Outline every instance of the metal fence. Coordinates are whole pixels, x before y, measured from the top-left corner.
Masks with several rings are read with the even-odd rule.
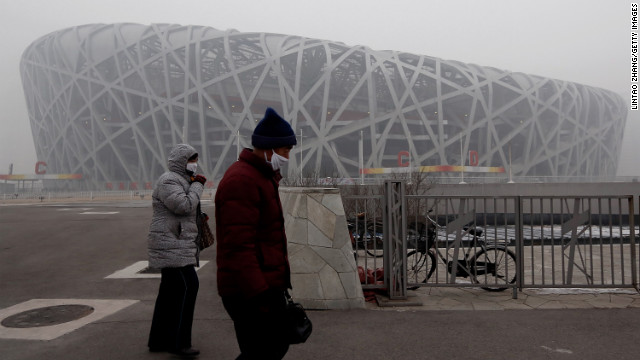
[[[638,289],[638,265],[637,256],[638,250],[635,240],[636,227],[634,216],[633,196],[605,197],[590,196],[586,197],[529,197],[520,199],[523,222],[521,228],[523,242],[521,250],[522,257],[523,287],[561,287],[618,288],[633,287]]]
[[[638,288],[639,269],[638,254],[639,248],[635,241],[636,223],[633,196],[546,196],[530,197],[508,196],[441,196],[405,195],[403,182],[388,181],[382,195],[343,196],[357,264],[365,275],[363,289],[386,288],[391,298],[406,298],[406,289],[428,286],[480,287],[490,291],[512,290],[515,298],[518,288]]]
[[[44,202],[51,201],[91,201],[130,200],[150,200],[154,190],[122,191],[114,191],[89,191],[67,192],[44,192],[0,194],[0,201],[8,201],[18,202],[27,200]],[[216,190],[207,189],[203,191],[202,199],[213,199]]]
[[[5,194],[0,194],[0,200],[37,200],[43,202],[57,200],[123,200],[146,199],[151,199],[152,190],[141,190],[139,191],[89,191],[67,192],[41,192]]]

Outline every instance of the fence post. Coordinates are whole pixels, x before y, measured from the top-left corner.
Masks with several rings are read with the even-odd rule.
[[[402,300],[407,299],[406,279],[407,265],[406,220],[406,209],[405,186],[404,181],[390,180],[386,180],[384,184],[383,224],[384,246],[384,263],[385,285],[388,290],[390,300]]]
[[[516,257],[516,286],[513,290],[513,298],[517,299],[517,290],[523,291],[524,273],[524,256],[523,233],[523,207],[522,202],[523,200],[521,196],[516,196],[515,199],[515,235]]]
[[[636,248],[635,237],[635,218],[634,199],[631,195],[628,200],[629,227],[630,244],[631,254],[632,280],[633,286],[635,287],[636,291],[640,291],[638,280],[638,273]],[[620,236],[621,240],[623,237],[623,233]]]

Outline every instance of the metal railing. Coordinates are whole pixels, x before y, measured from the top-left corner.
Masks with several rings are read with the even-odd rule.
[[[638,278],[637,245],[635,241],[636,226],[634,216],[634,204],[632,196],[617,196],[601,197],[597,196],[567,197],[528,197],[520,199],[522,210],[522,225],[521,229],[523,238],[521,270],[524,276],[523,287],[577,287],[600,288],[620,288],[633,287],[638,289]]]
[[[43,202],[57,200],[122,200],[145,199],[151,199],[152,190],[140,190],[138,191],[88,191],[66,192],[17,193],[11,194],[0,194],[0,200],[38,200]]]
[[[52,201],[86,201],[137,200],[150,200],[154,190],[121,191],[117,190],[111,190],[109,191],[88,191],[66,192],[52,192],[30,193],[18,193],[8,194],[6,193],[0,194],[0,201],[11,202],[19,202],[24,200],[45,202]],[[216,190],[207,189],[203,191],[202,199],[213,199]]]
[[[633,288],[639,291],[639,277],[638,246],[635,239],[637,228],[633,196],[444,196],[406,195],[401,181],[385,182],[384,195],[343,196],[346,216],[350,221],[356,263],[367,274],[379,275],[366,277],[362,289],[386,288],[390,298],[406,298],[406,288],[425,286],[481,287],[490,290],[512,289],[515,297],[517,288]],[[490,257],[503,261],[500,274]],[[384,272],[384,283],[380,281],[380,272]]]

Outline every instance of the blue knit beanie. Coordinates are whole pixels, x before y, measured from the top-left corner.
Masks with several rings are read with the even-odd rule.
[[[276,111],[271,108],[267,108],[263,119],[259,122],[254,130],[252,137],[252,145],[257,148],[262,149],[273,149],[281,147],[293,146],[297,144],[295,134],[290,124],[283,119]]]

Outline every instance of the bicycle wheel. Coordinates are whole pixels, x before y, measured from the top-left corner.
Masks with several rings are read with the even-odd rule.
[[[381,236],[376,236],[370,231],[365,232],[363,231],[359,233],[353,232],[351,234],[351,240],[353,248],[357,258],[358,254],[360,251],[364,252],[363,256],[378,257],[383,257],[383,244]]]
[[[407,289],[414,290],[420,287],[415,284],[425,284],[435,270],[436,264],[436,260],[434,254],[430,251],[423,252],[412,250],[407,255]]]
[[[382,236],[373,232],[372,230],[368,230],[365,234],[362,235],[363,242],[366,252],[369,256],[376,257],[383,257],[384,253],[383,249],[384,245],[383,243]]]
[[[504,285],[516,283],[516,258],[513,252],[503,247],[488,247],[490,248],[481,249],[470,261],[471,272],[474,276],[476,283],[488,285],[481,287],[485,290],[490,291],[505,291],[508,287]]]

